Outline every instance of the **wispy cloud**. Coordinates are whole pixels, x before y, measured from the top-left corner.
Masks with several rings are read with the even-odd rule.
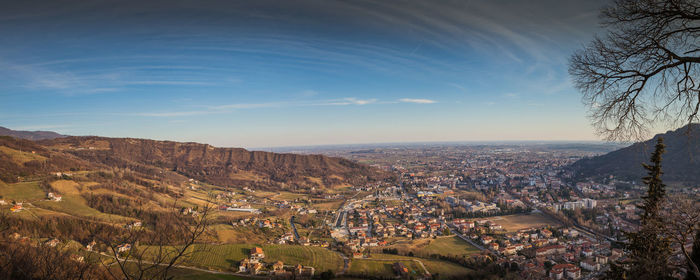
[[[225,113],[225,111],[217,110],[201,110],[197,111],[182,111],[160,112],[145,112],[129,114],[129,115],[147,117],[180,117],[187,116],[204,115],[221,113]]]
[[[347,98],[337,101],[332,101],[324,103],[319,103],[317,104],[322,106],[325,105],[366,105],[370,104],[377,103],[378,99],[375,98],[367,99]]]
[[[362,99],[354,97],[346,97],[348,98],[308,101],[285,101],[262,103],[238,103],[210,106],[204,106],[206,110],[173,111],[161,112],[142,112],[129,114],[127,115],[146,117],[180,117],[201,115],[230,113],[236,110],[271,108],[305,107],[328,106],[356,106],[405,103],[424,104],[438,103],[436,101],[428,99],[406,98],[399,99],[396,101],[381,101],[376,98],[372,98]]]
[[[428,99],[421,99],[407,98],[403,98],[398,100],[401,102],[408,103],[425,104],[428,104],[437,103],[437,101]]]

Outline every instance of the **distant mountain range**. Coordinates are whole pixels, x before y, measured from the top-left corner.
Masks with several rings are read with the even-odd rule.
[[[21,131],[13,130],[0,126],[0,136],[11,136],[17,138],[31,140],[38,140],[53,139],[62,137],[66,137],[66,135],[62,135],[58,133],[49,131]]]
[[[640,182],[642,177],[646,175],[641,163],[648,163],[658,137],[663,137],[666,145],[666,152],[663,156],[663,168],[664,174],[661,178],[668,183],[689,186],[700,186],[700,124],[693,124],[689,126],[685,126],[676,130],[656,135],[650,140],[633,144],[633,145],[603,155],[577,161],[572,165],[577,175],[583,178],[600,178],[612,175],[619,179]]]
[[[15,181],[18,176],[22,177],[71,170],[107,170],[115,168],[130,170],[139,173],[142,177],[156,180],[183,176],[223,187],[230,186],[247,187],[277,191],[281,190],[300,191],[329,190],[350,185],[361,185],[367,182],[385,179],[389,175],[378,169],[346,159],[319,155],[307,155],[249,151],[242,148],[219,148],[205,144],[126,138],[113,138],[90,136],[65,136],[50,132],[24,132],[5,129],[0,134],[12,137],[0,137],[0,180],[7,182]],[[24,139],[43,138],[42,140],[30,141]]]

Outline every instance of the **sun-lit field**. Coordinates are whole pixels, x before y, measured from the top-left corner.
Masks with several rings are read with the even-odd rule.
[[[422,256],[429,256],[433,254],[444,255],[469,255],[479,253],[479,250],[458,237],[454,236],[446,236],[442,237],[438,237],[435,239],[425,239],[401,241],[394,245],[390,246],[390,248],[395,248],[404,253],[413,252],[414,254],[418,254]]]
[[[47,200],[37,201],[32,203],[38,207],[54,211],[82,217],[92,217],[109,222],[127,222],[135,219],[116,215],[103,213],[88,206],[86,201],[80,194],[80,184],[73,181],[65,180],[59,180],[51,183],[51,187],[57,190],[63,196],[61,201],[51,201]]]
[[[34,153],[30,151],[22,151],[3,146],[0,146],[0,153],[8,155],[11,159],[13,161],[20,164],[23,164],[27,162],[35,160],[38,161],[45,161],[47,158],[38,154]]]
[[[247,257],[250,249],[257,246],[263,248],[266,256],[264,261],[270,263],[280,261],[290,265],[301,264],[305,266],[312,266],[319,272],[328,270],[337,271],[342,270],[343,265],[343,261],[339,254],[325,248],[295,245],[272,245],[236,244],[227,244],[223,245],[200,245],[195,247],[192,255],[188,263],[195,266],[220,270],[225,271],[236,271],[238,263],[243,259]]]
[[[434,275],[439,274],[441,278],[462,277],[473,271],[471,269],[450,262],[438,260],[413,257],[393,255],[389,254],[372,254],[370,259],[352,259],[349,273],[353,274],[357,273],[371,275],[385,275],[389,276],[394,275],[390,265],[399,260],[411,270],[422,273],[422,269],[418,263],[413,260],[418,260],[423,263],[428,272]]]
[[[38,200],[46,198],[46,194],[39,186],[39,181],[32,181],[30,182],[23,182],[8,184],[0,183],[0,195],[2,195],[5,200],[30,201]]]
[[[285,200],[289,201],[297,199],[303,199],[309,197],[305,194],[299,193],[283,192],[281,192],[276,195],[272,195],[271,199],[276,200]]]
[[[396,261],[386,261],[366,259],[353,259],[350,267],[348,271],[349,275],[364,276],[374,276],[389,277],[396,276],[392,266]],[[409,275],[416,276],[423,275],[424,272],[420,265],[414,261],[410,260],[402,260],[401,263],[409,269]]]
[[[254,279],[258,278],[252,278],[234,275],[217,274],[198,271],[186,269],[181,269],[180,268],[172,270],[173,280],[231,280]]]
[[[517,231],[521,229],[539,227],[545,226],[547,225],[556,226],[560,225],[560,223],[542,214],[538,213],[532,214],[518,214],[505,216],[491,217],[487,220],[491,220],[502,226],[506,231],[511,232]]]

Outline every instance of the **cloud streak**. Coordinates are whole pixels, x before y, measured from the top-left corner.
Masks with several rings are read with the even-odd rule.
[[[207,110],[191,110],[159,112],[142,112],[127,114],[131,116],[148,117],[181,117],[216,114],[223,114],[232,112],[236,110],[275,108],[308,107],[331,106],[357,106],[406,103],[421,104],[432,104],[437,102],[429,99],[409,98],[403,98],[396,101],[381,101],[376,98],[363,99],[352,97],[346,97],[348,98],[310,101],[286,101],[262,103],[238,103],[210,106],[205,106]]]
[[[407,98],[403,98],[398,100],[401,102],[407,103],[424,104],[430,104],[437,103],[437,101],[428,99],[421,99]]]

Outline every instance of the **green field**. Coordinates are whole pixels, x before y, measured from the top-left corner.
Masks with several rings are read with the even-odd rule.
[[[561,224],[557,221],[542,214],[538,213],[532,214],[518,214],[503,216],[491,217],[487,220],[493,221],[502,226],[508,232],[515,232],[521,229],[532,228],[536,228],[546,226],[560,226]]]
[[[216,274],[198,271],[186,269],[176,269],[172,271],[173,280],[232,280],[255,279],[253,278],[248,278],[240,276],[232,275]]]
[[[439,237],[435,239],[422,239],[407,241],[401,241],[389,247],[397,249],[403,254],[407,254],[409,251],[419,256],[429,256],[434,254],[443,255],[469,255],[479,253],[480,251],[465,241],[456,236],[445,236],[443,237]]]
[[[22,182],[10,184],[6,184],[0,185],[0,195],[2,195],[5,200],[30,201],[43,199],[46,197],[46,193],[39,187],[39,181],[32,181],[30,182]]]
[[[433,240],[425,247],[421,251],[428,254],[455,255],[468,255],[475,254],[480,252],[480,250],[463,240],[456,236],[448,236],[446,237],[439,237]]]
[[[348,271],[350,275],[360,276],[365,275],[372,276],[391,277],[395,275],[392,265],[398,261],[385,261],[366,259],[353,259],[350,267]],[[420,265],[414,261],[409,260],[399,261],[408,268],[410,275],[418,276],[423,274],[424,272]]]
[[[422,261],[427,270],[433,275],[438,274],[440,275],[440,278],[462,277],[471,273],[473,271],[470,269],[450,262],[432,259],[419,258],[413,257],[392,255],[388,254],[372,254],[371,258],[366,260],[370,260],[376,259],[387,260],[392,259],[390,260],[416,259]],[[351,270],[353,269],[352,266],[356,260],[353,260],[351,264]],[[386,273],[384,272],[378,271],[377,273]],[[409,266],[405,262],[404,265]],[[385,267],[383,266],[375,266],[378,267]]]
[[[188,262],[188,264],[200,267],[216,269],[224,271],[236,271],[238,263],[243,259],[247,257],[250,249],[257,246],[262,247],[266,255],[265,262],[272,263],[278,260],[290,265],[301,264],[305,266],[312,266],[319,272],[328,270],[337,271],[342,270],[343,265],[343,261],[339,254],[324,248],[295,245],[262,245],[262,246],[251,244],[226,244],[224,245],[205,245],[196,246]]]
[[[86,205],[85,201],[81,196],[75,195],[63,195],[62,201],[38,201],[33,203],[38,207],[58,212],[60,212],[76,216],[87,217],[93,217],[110,222],[125,222],[132,221],[133,219],[117,215],[107,214],[101,212]]]

